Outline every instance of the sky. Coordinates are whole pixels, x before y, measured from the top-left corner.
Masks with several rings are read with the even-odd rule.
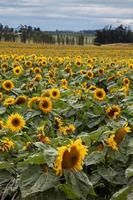
[[[129,25],[133,30],[133,0],[0,0],[0,22],[4,25],[8,25],[15,28],[19,26],[20,24],[25,25],[30,25],[35,27],[39,27],[43,30],[70,30],[74,31],[85,30],[94,30],[103,28],[105,25],[109,25],[113,24],[113,26],[117,26],[121,24],[125,25],[125,26]]]

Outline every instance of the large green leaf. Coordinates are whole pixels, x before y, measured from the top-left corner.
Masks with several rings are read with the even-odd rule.
[[[64,174],[66,179],[66,183],[69,185],[71,185],[71,187],[73,191],[73,192],[77,194],[78,198],[85,200],[88,194],[96,195],[95,194],[95,193],[93,189],[93,185],[92,184],[85,173],[84,172],[80,172],[74,173],[70,171],[68,171],[66,170]]]
[[[132,164],[126,169],[125,174],[126,178],[129,178],[133,176],[133,164]]]
[[[110,200],[127,200],[127,196],[130,192],[131,188],[132,187],[129,186],[125,187],[120,190],[113,195]]]
[[[20,188],[22,196],[22,198],[23,198],[34,193],[46,191],[56,186],[58,182],[59,178],[53,173],[52,172],[44,173],[41,167],[33,165],[29,165],[23,172],[20,177]]]

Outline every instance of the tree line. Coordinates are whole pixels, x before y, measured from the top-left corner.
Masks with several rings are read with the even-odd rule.
[[[95,40],[95,44],[103,44],[120,43],[133,43],[133,32],[129,26],[128,27],[121,25],[115,28],[112,28],[112,26],[107,26],[103,29],[101,30],[97,30],[95,36],[96,36]]]

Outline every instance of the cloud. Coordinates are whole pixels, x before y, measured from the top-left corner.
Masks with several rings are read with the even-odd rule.
[[[35,25],[39,26],[43,29],[51,30],[60,29],[66,30],[67,29],[71,30],[90,29],[95,29],[104,27],[107,24],[111,24],[118,25],[122,23],[126,25],[130,24],[133,28],[133,19],[132,15],[133,11],[133,0],[109,0],[111,1],[105,0],[16,0],[12,1],[8,0],[0,0],[0,15],[1,23],[5,23],[14,26],[16,26],[20,24],[24,24]]]

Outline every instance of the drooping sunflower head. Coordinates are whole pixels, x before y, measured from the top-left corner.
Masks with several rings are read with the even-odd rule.
[[[42,97],[40,100],[39,105],[40,111],[41,109],[44,113],[48,113],[52,111],[52,102],[50,98],[48,97]]]
[[[10,131],[14,132],[18,132],[22,130],[24,127],[26,122],[25,121],[23,117],[24,116],[19,115],[21,114],[16,113],[14,114],[12,114],[8,117],[7,122],[7,127]]]
[[[51,88],[49,92],[50,94],[50,98],[55,99],[55,100],[60,98],[60,90],[56,88],[52,88],[52,90]]]
[[[35,78],[34,79],[35,81],[39,81],[43,79],[42,78],[41,74],[36,74]]]
[[[14,83],[10,80],[5,80],[2,84],[3,89],[5,89],[7,91],[11,91],[14,87]]]
[[[58,154],[56,159],[54,163],[54,168],[56,172],[57,175],[60,176],[62,175],[64,169],[67,170],[75,171],[79,171],[82,170],[83,164],[84,159],[87,154],[87,147],[83,145],[81,139],[77,139],[77,140],[70,142],[72,143],[66,146],[63,146],[58,148]]]
[[[131,132],[131,128],[129,126],[125,126],[121,128],[120,128],[116,131],[115,136],[114,138],[117,144],[120,144],[123,139],[124,139],[126,134]]]
[[[114,119],[118,118],[121,112],[121,108],[117,105],[114,105],[107,107],[106,112],[109,117],[113,119]]]
[[[3,137],[0,141],[2,144],[0,146],[0,151],[4,152],[7,151],[7,152],[13,148],[14,148],[15,145],[14,142],[7,137]]]
[[[26,103],[27,99],[27,97],[23,95],[22,96],[18,96],[16,99],[15,104],[19,105],[22,104]]]
[[[40,102],[40,97],[36,96],[34,98],[33,96],[30,100],[29,98],[28,104],[28,107],[32,109],[34,109],[38,108],[39,100]]]
[[[106,97],[106,91],[105,93],[104,89],[100,88],[96,88],[94,92],[94,97],[96,100],[103,101]]]

